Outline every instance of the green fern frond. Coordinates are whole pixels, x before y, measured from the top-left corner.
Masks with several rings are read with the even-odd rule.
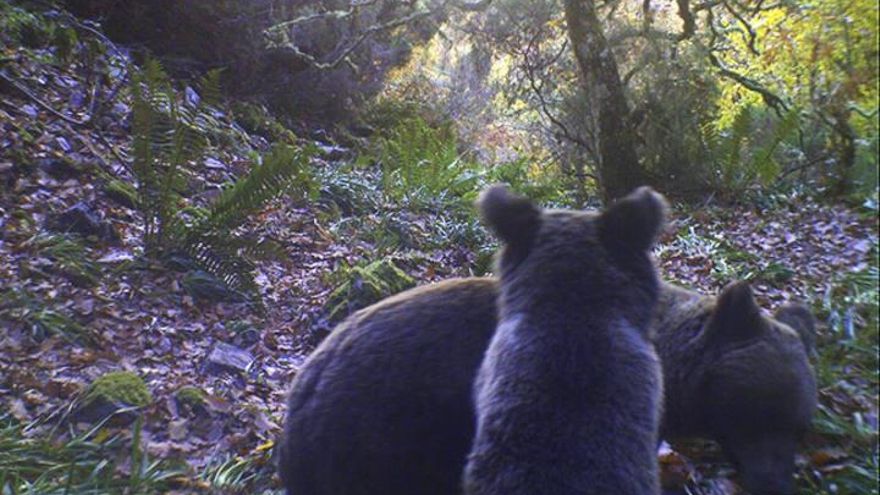
[[[796,132],[800,125],[799,114],[798,110],[794,108],[785,113],[776,125],[773,133],[770,139],[756,150],[753,155],[752,168],[761,182],[767,184],[777,177],[781,168],[774,156],[780,144]]]
[[[263,307],[258,288],[253,276],[254,265],[243,254],[244,248],[248,247],[246,241],[227,235],[198,233],[198,235],[191,235],[182,241],[184,251],[197,266],[221,281],[229,288],[253,303],[258,310],[262,311]]]
[[[247,176],[237,181],[229,188],[225,190],[211,208],[207,224],[212,228],[233,229],[241,225],[247,217],[257,212],[270,201],[284,194],[295,184],[310,192],[313,188],[313,180],[309,171],[309,158],[315,153],[311,148],[297,149],[287,145],[276,146],[264,159],[262,163],[253,168]]]
[[[245,177],[237,181],[224,191],[216,202],[208,208],[184,207],[181,195],[188,163],[200,160],[209,144],[209,136],[222,134],[226,130],[209,105],[220,101],[219,71],[211,71],[201,82],[202,97],[198,104],[182,104],[158,62],[147,60],[142,71],[135,76],[132,87],[133,107],[133,169],[137,180],[138,206],[145,218],[144,246],[148,256],[162,257],[182,251],[200,268],[222,282],[228,287],[262,308],[258,287],[253,276],[254,265],[251,260],[281,251],[273,243],[239,236],[233,231],[270,201],[289,191],[294,184],[308,193],[314,190],[308,164],[315,152],[313,148],[276,147]]]
[[[218,104],[222,101],[221,78],[224,68],[212,69],[204,76],[199,80],[199,87],[201,94],[202,104],[206,106],[214,106]]]

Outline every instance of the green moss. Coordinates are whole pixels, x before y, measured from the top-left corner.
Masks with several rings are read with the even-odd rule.
[[[108,373],[96,379],[89,387],[86,396],[89,402],[99,401],[108,403],[129,405],[139,407],[144,407],[150,404],[153,399],[152,395],[143,380],[135,373],[121,371]]]
[[[134,186],[129,183],[116,179],[112,179],[105,185],[104,190],[108,197],[122,205],[131,208],[135,208],[137,205],[137,191]]]
[[[353,267],[348,273],[344,282],[332,292],[326,305],[329,322],[334,323],[340,321],[349,314],[357,310],[379,301],[384,298],[412,287],[416,284],[413,279],[394,264],[391,260],[383,259],[362,267]]]
[[[234,104],[233,109],[237,121],[248,133],[258,134],[274,142],[284,143],[293,145],[297,145],[297,138],[296,134],[279,122],[265,107],[250,103],[239,102]]]
[[[184,386],[177,390],[175,397],[178,403],[183,406],[187,406],[191,408],[195,408],[203,406],[207,403],[207,397],[204,391],[203,391],[197,387],[191,386]]]

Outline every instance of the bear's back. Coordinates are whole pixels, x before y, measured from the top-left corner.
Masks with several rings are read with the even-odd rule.
[[[426,495],[448,495],[458,492],[460,475],[473,432],[473,405],[467,384],[471,383],[495,325],[495,281],[490,279],[453,280],[409,290],[352,315],[329,335],[304,365],[292,385],[279,466],[288,493],[314,495],[411,494],[414,487]],[[363,407],[366,396],[372,406]],[[406,448],[386,448],[387,444]]]

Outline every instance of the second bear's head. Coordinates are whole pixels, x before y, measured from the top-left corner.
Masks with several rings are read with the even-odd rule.
[[[543,303],[566,305],[586,304],[598,310],[627,310],[627,320],[641,328],[646,327],[656,298],[659,282],[650,252],[657,237],[664,225],[667,204],[663,197],[648,187],[639,188],[600,213],[595,212],[542,209],[527,199],[511,193],[503,186],[495,185],[484,191],[477,204],[485,222],[503,242],[503,248],[498,256],[496,270],[502,281],[502,307]],[[508,307],[509,311],[522,311],[527,307]]]

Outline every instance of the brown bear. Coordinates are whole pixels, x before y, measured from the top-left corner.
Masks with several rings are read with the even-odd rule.
[[[747,283],[737,282],[727,286],[715,300],[672,286],[666,286],[662,292],[653,327],[658,331],[656,345],[664,366],[665,394],[665,412],[661,435],[668,440],[683,437],[703,437],[717,440],[726,454],[737,467],[745,487],[755,494],[789,494],[794,492],[793,475],[797,442],[809,427],[816,405],[816,388],[815,379],[807,358],[813,339],[814,328],[813,317],[805,307],[790,303],[780,308],[775,319],[763,316]]]
[[[504,243],[496,270],[499,274],[499,321],[474,382],[476,432],[463,477],[463,488],[466,495],[538,495],[591,494],[650,495],[659,493],[656,449],[662,397],[660,364],[649,335],[650,320],[660,284],[650,255],[654,240],[663,225],[665,202],[657,193],[643,187],[600,214],[565,211],[541,211],[530,202],[495,186],[481,196],[480,208],[485,221]]]
[[[472,390],[474,378],[496,326],[498,282],[490,277],[452,280],[407,291],[353,314],[326,339],[297,376],[298,392],[291,394],[286,429],[281,440],[279,469],[286,486],[296,495],[325,494],[447,495],[457,493],[475,430]],[[724,451],[736,462],[745,486],[755,494],[790,493],[796,439],[809,424],[816,400],[815,382],[806,357],[809,349],[801,341],[812,343],[813,319],[805,306],[786,304],[772,318],[763,316],[744,284],[732,284],[715,299],[663,283],[653,322],[656,346],[664,368],[665,408],[663,433],[668,437],[704,436],[719,441]]]

